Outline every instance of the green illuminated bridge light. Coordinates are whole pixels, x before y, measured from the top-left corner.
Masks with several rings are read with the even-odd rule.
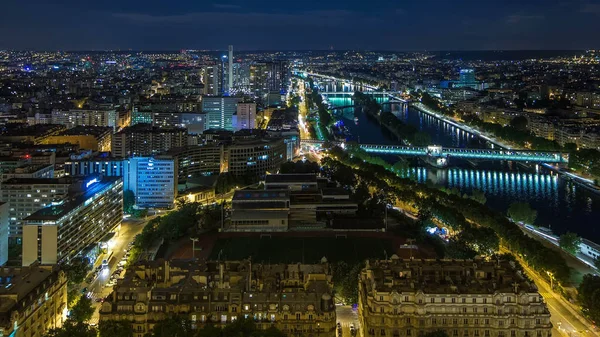
[[[568,163],[568,154],[557,152],[529,151],[530,150],[491,149],[446,148],[439,146],[418,147],[414,146],[391,145],[359,144],[359,147],[369,153],[392,155],[425,156],[442,157],[450,158],[451,157],[478,160],[495,160],[520,161],[546,163]],[[320,147],[325,142],[318,140],[304,139],[300,142],[305,145]],[[344,143],[332,141],[331,144],[344,146]]]
[[[559,163],[568,163],[568,155],[557,152],[548,152],[521,150],[514,150],[502,149],[498,150],[492,149],[475,149],[453,148],[446,148],[437,146],[421,147],[390,145],[380,145],[360,144],[359,147],[369,153],[400,155],[430,156],[439,157],[450,157],[485,160],[529,161],[534,162]]]

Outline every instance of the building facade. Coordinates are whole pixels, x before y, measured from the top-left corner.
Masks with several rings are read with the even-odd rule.
[[[239,140],[227,148],[226,158],[229,172],[237,176],[249,176],[258,178],[264,176],[267,171],[272,172],[276,171],[286,159],[286,145],[283,139],[257,139]]]
[[[232,119],[237,110],[237,104],[242,99],[235,97],[230,97],[221,96],[217,97],[204,97],[202,101],[202,109],[206,116],[205,127],[206,130],[211,129],[218,129],[233,130]]]
[[[177,160],[178,168],[178,179],[180,183],[185,182],[187,178],[217,175],[224,169],[224,146],[219,144],[207,144],[209,145],[195,146],[189,146],[182,148],[173,149],[167,153]]]
[[[368,261],[366,266],[359,275],[359,318],[365,336],[390,336],[394,337],[417,336],[438,330],[445,330],[450,337],[550,337],[552,326],[548,309],[534,284],[526,278],[509,261],[457,260],[401,260],[394,256],[391,260],[381,261]]]
[[[118,126],[119,122],[118,119],[119,115],[116,110],[112,109],[104,110],[73,109],[72,109],[70,110],[53,110],[51,119],[53,124],[59,124],[67,126],[67,128],[73,128],[79,126],[99,126],[110,127],[114,129]]]
[[[20,242],[22,235],[22,220],[39,210],[51,205],[52,202],[63,199],[68,195],[72,180],[62,178],[58,179],[48,178],[12,178],[1,183],[1,192],[2,200],[8,204],[8,212],[9,220],[8,225],[10,241]]]
[[[237,105],[236,121],[236,125],[234,125],[234,131],[245,129],[256,129],[256,103],[252,102],[242,102]]]
[[[336,327],[335,307],[333,302],[331,276],[328,265],[282,264],[270,265],[254,264],[249,261],[202,262],[185,260],[160,261],[142,262],[128,268],[124,279],[119,281],[100,309],[100,320],[129,320],[133,326],[134,337],[142,337],[151,330],[157,322],[173,315],[178,315],[189,319],[194,329],[200,328],[210,323],[220,328],[241,318],[253,319],[261,330],[274,326],[289,336],[303,336],[334,335]]]
[[[146,124],[137,124],[133,126],[128,127],[113,135],[112,152],[113,156],[125,158],[132,156],[149,156],[167,151],[173,148],[187,146],[187,130],[182,128],[161,128]]]
[[[5,265],[8,260],[8,255],[9,233],[9,204],[6,202],[0,202],[0,266]]]
[[[133,157],[126,160],[124,166],[124,189],[133,191],[135,198],[135,202],[138,207],[145,208],[173,208],[177,194],[177,187],[178,183],[177,176],[177,161],[169,156],[157,156],[155,157]]]
[[[67,317],[67,279],[65,273],[59,270],[57,266],[42,266],[35,264],[30,266],[15,268],[0,268],[0,300],[3,304],[0,308],[0,334],[4,336],[17,337],[36,337],[43,336],[49,329],[60,328]]]
[[[37,261],[43,264],[56,264],[62,261],[67,261],[81,252],[91,244],[98,243],[107,233],[116,229],[120,226],[123,216],[123,182],[121,177],[95,177],[79,182],[78,191],[69,195],[68,197],[38,211],[23,219],[22,262],[25,267]]]

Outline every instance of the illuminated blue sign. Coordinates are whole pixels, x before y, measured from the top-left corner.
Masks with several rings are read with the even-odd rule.
[[[87,188],[92,185],[98,182],[98,180],[99,179],[95,178],[86,183],[86,188]]]

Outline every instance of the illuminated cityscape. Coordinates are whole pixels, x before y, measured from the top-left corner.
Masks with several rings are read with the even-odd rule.
[[[2,8],[0,55],[0,337],[513,337],[600,337],[600,143],[599,1],[481,1],[345,2],[205,1],[142,2],[138,0],[49,4],[41,0],[25,4],[10,0]]]

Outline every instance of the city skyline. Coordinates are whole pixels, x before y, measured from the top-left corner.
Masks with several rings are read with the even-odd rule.
[[[0,23],[0,29],[11,33],[0,36],[0,49],[65,50],[164,50],[197,49],[226,50],[229,43],[235,45],[237,50],[305,50],[309,49],[422,51],[427,50],[450,50],[593,49],[600,40],[593,32],[600,28],[600,1],[595,1],[514,1],[501,1],[478,2],[469,0],[448,2],[433,0],[417,2],[378,1],[374,2],[342,1],[287,3],[272,1],[210,1],[199,3],[188,1],[163,2],[157,1],[141,1],[86,3],[67,0],[55,5],[36,0],[25,10],[20,2],[10,0],[5,4]]]

